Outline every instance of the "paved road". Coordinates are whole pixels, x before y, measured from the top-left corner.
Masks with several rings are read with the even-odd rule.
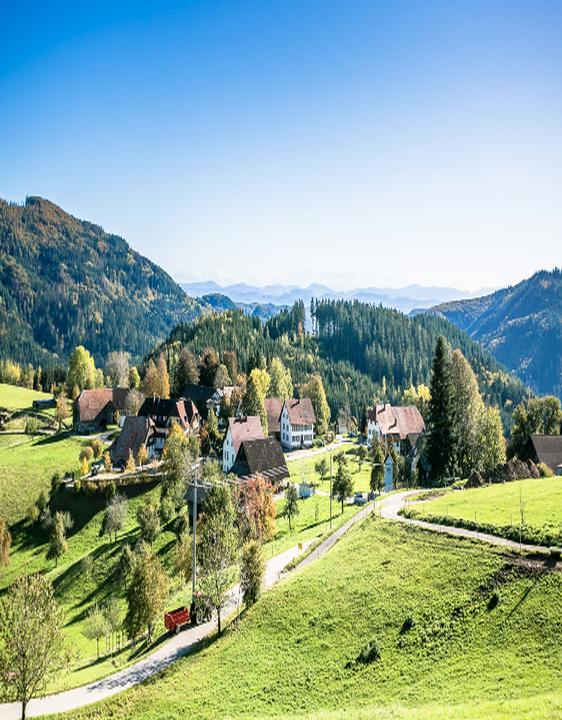
[[[351,443],[351,440],[339,436],[334,442],[329,445],[318,448],[314,448],[295,450],[285,452],[285,458],[287,462],[304,458],[317,456],[339,449],[342,445]]]
[[[27,717],[36,717],[52,713],[72,710],[110,697],[144,681],[164,669],[183,656],[191,652],[199,641],[210,635],[216,628],[216,619],[196,627],[191,627],[173,636],[159,648],[141,661],[112,675],[88,685],[30,701],[27,710]],[[290,562],[309,547],[313,540],[302,542],[301,548],[296,546],[274,557],[267,562],[264,580],[264,591],[277,583],[283,576],[283,571]],[[372,509],[371,503],[340,527],[305,559],[301,565],[308,564],[328,551],[339,538],[357,522],[365,517]],[[21,707],[19,703],[0,704],[0,720],[18,720],[21,716]],[[225,615],[241,602],[239,584],[230,591],[229,604]]]
[[[526,552],[548,552],[549,548],[544,546],[523,544],[498,536],[458,527],[436,524],[417,519],[407,518],[399,514],[399,510],[405,505],[409,495],[419,493],[419,490],[396,493],[384,498],[377,504],[383,518],[398,521],[436,532],[457,536],[471,538],[488,543]]]

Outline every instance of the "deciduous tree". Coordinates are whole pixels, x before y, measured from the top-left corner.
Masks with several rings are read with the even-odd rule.
[[[53,588],[49,579],[41,575],[28,575],[20,578],[11,586],[7,594],[0,602],[0,687],[6,700],[20,702],[22,707],[21,718],[25,720],[28,702],[35,695],[42,692],[47,686],[49,682],[64,665],[65,658],[63,640],[63,615],[54,598]]]
[[[99,641],[104,637],[107,632],[108,628],[106,620],[102,611],[99,607],[97,603],[95,603],[88,612],[82,631],[83,635],[89,640],[96,641],[97,658],[99,659],[100,655],[99,650]]]
[[[104,514],[102,524],[102,532],[109,534],[111,542],[112,535],[115,542],[117,539],[117,533],[124,529],[126,522],[128,510],[128,504],[127,499],[122,495],[116,494],[110,499]]]
[[[243,545],[241,553],[240,574],[240,583],[244,604],[248,607],[254,604],[260,595],[265,571],[265,560],[263,555],[262,546],[260,542],[256,540],[250,540]]]
[[[80,390],[85,389],[94,388],[96,384],[96,370],[93,358],[89,352],[84,346],[81,345],[76,347],[72,354],[69,362],[68,377],[68,386],[75,386]]]
[[[279,358],[274,357],[270,363],[269,373],[271,380],[268,392],[268,397],[278,397],[284,399],[292,398],[293,394],[293,385],[290,371]]]
[[[287,517],[290,531],[292,530],[292,519],[296,517],[299,514],[300,510],[298,503],[298,496],[296,487],[293,483],[289,483],[285,493],[285,504],[283,514]]]
[[[124,626],[129,638],[136,639],[145,631],[150,644],[156,624],[162,613],[169,594],[169,581],[160,562],[147,545],[143,543],[138,549],[126,593],[127,605],[127,610],[124,621]]]
[[[332,487],[332,496],[341,502],[341,511],[343,512],[345,499],[353,494],[353,481],[346,456],[342,453],[339,459],[337,472]]]
[[[159,534],[161,529],[160,525],[159,506],[149,499],[142,504],[138,506],[136,513],[137,520],[140,528],[140,536],[142,540],[151,545]]]
[[[273,489],[270,483],[265,480],[263,476],[259,475],[237,485],[234,492],[234,497],[237,516],[237,522],[242,541],[253,540],[265,542],[274,538],[276,511],[273,495]]]
[[[330,410],[327,401],[322,379],[319,373],[315,373],[305,385],[302,390],[303,397],[307,397],[311,400],[316,418],[316,422],[315,431],[317,435],[324,435],[328,429],[330,418]]]
[[[173,372],[173,387],[174,395],[178,397],[183,394],[185,387],[190,384],[197,384],[199,381],[199,372],[196,360],[192,352],[188,349],[184,347],[180,352],[175,366]]]
[[[112,387],[116,388],[118,387],[123,388],[129,386],[130,376],[130,357],[128,353],[120,351],[113,351],[108,354],[106,365],[106,374]]]

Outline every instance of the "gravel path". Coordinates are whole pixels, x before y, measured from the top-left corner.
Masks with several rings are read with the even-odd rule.
[[[392,494],[381,500],[378,505],[382,517],[387,519],[401,522],[436,532],[457,536],[466,537],[516,550],[521,550],[525,552],[548,552],[549,548],[544,546],[523,544],[502,537],[463,528],[431,523],[426,521],[403,517],[398,511],[406,504],[408,496],[419,493],[419,489]]]

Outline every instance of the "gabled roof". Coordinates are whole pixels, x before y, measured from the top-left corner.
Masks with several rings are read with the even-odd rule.
[[[273,438],[263,438],[261,439],[243,441],[237,455],[234,470],[237,474],[247,477],[254,477],[259,474],[272,482],[278,482],[290,476],[280,444]]]
[[[529,450],[534,450],[534,454],[537,462],[546,464],[550,468],[555,471],[558,465],[562,464],[562,435],[531,435],[528,441],[527,450],[527,455],[529,455]]]
[[[120,434],[111,446],[110,451],[111,458],[114,463],[121,461],[127,461],[129,456],[131,450],[135,459],[142,444],[148,445],[150,437],[154,434],[154,423],[150,418],[138,416],[126,416],[122,430]]]
[[[237,454],[242,442],[246,440],[255,440],[264,438],[260,416],[242,416],[228,419],[228,428],[231,433],[235,454]]]
[[[284,399],[273,397],[265,399],[265,409],[267,414],[268,426],[268,431],[271,433],[280,433],[280,418],[283,406]]]
[[[410,435],[420,435],[425,429],[425,423],[418,409],[414,406],[394,406],[387,403],[383,404],[379,404],[369,410],[367,414],[368,420],[378,423],[382,436],[391,435],[398,435],[401,440],[405,439]]]
[[[157,397],[150,397],[145,399],[138,413],[139,416],[157,418],[157,417],[170,418],[174,418],[178,420],[184,429],[188,428],[199,413],[193,402],[184,398],[178,400],[172,399],[165,399]]]
[[[75,402],[77,414],[77,418],[79,422],[93,422],[107,406],[111,402],[116,411],[122,411],[125,409],[127,396],[129,392],[127,388],[99,388],[97,389],[88,389],[82,390]]]
[[[195,404],[203,403],[204,404],[208,402],[217,392],[217,388],[195,384],[187,384],[183,390],[182,395],[193,400]]]
[[[286,400],[284,404],[287,409],[291,424],[304,425],[315,424],[316,420],[314,410],[310,398],[301,398],[299,399],[292,399]]]

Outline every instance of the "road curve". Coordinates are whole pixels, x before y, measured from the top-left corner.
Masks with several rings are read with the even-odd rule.
[[[191,627],[173,636],[155,651],[138,662],[118,672],[87,685],[40,698],[30,700],[27,709],[27,717],[34,717],[73,710],[110,697],[141,683],[191,652],[199,642],[214,632],[216,628],[216,619],[196,627]],[[288,564],[309,547],[313,540],[309,540],[272,558],[267,562],[263,588],[267,590],[281,580],[284,570]],[[365,517],[373,509],[371,504],[357,513],[325,540],[301,564],[308,564],[328,551],[339,538],[356,523]],[[0,720],[18,720],[21,716],[21,704],[17,703],[0,704]],[[226,614],[241,603],[240,588],[238,584],[231,590]]]
[[[470,538],[487,543],[501,546],[519,551],[534,553],[539,552],[549,553],[549,548],[545,546],[524,544],[498,536],[471,530],[464,528],[432,523],[427,521],[404,517],[398,513],[406,503],[408,496],[419,493],[419,490],[411,490],[393,494],[382,498],[377,505],[383,518],[400,522],[436,532],[450,535]]]

